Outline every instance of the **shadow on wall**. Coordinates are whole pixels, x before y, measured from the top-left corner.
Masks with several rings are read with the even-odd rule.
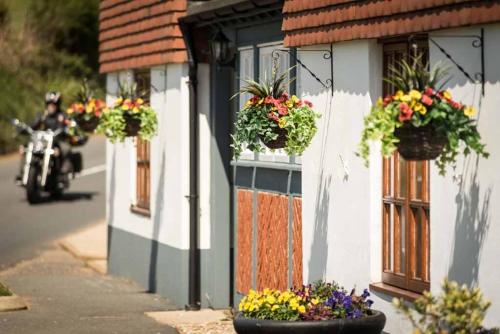
[[[112,237],[112,225],[114,222],[114,199],[116,188],[116,151],[113,146],[112,152],[113,150],[112,156],[110,174],[111,179],[110,180],[109,196],[109,201],[108,227],[107,250],[108,261],[109,261],[112,248],[111,249]]]
[[[481,260],[481,255],[483,244],[489,229],[490,223],[488,214],[492,189],[491,186],[482,194],[477,177],[478,172],[477,170],[479,158],[476,158],[472,173],[470,170],[471,164],[467,164],[464,175],[471,175],[467,184],[463,182],[456,197],[457,209],[452,256],[452,262],[449,269],[448,275],[450,279],[471,286],[477,285],[479,268]]]
[[[325,176],[324,169],[320,170],[317,185],[317,192],[315,200],[314,234],[311,249],[309,264],[309,271],[308,282],[312,282],[319,279],[324,279],[326,275],[326,270],[328,255],[328,228],[330,207],[329,209],[332,175]],[[323,115],[324,119],[323,124],[324,128],[322,132],[321,145],[321,154],[318,166],[324,166],[325,156],[327,154],[326,149],[331,146],[328,145],[329,127],[331,115],[331,97],[329,97]]]
[[[148,292],[157,292],[157,276],[158,254],[160,226],[162,217],[164,201],[164,194],[163,187],[165,180],[165,154],[163,150],[161,153],[162,161],[161,159],[160,175],[159,179],[156,193],[155,210],[155,214],[153,222],[153,234],[151,242],[150,264],[149,267],[149,281]]]

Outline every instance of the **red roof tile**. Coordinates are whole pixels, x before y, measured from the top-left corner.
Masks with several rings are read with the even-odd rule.
[[[176,63],[188,61],[184,44],[178,22],[178,18],[186,14],[187,6],[187,0],[101,0],[100,7],[100,72],[104,73],[142,67],[149,67],[172,62]]]
[[[376,0],[361,0],[357,1],[341,0],[285,0],[283,11],[284,15],[283,26],[286,46],[299,46],[330,43],[348,40],[387,37],[397,35],[424,32],[433,30],[500,21],[500,0],[494,0],[392,0],[388,1]]]

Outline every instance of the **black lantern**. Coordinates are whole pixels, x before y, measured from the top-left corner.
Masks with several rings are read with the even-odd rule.
[[[231,47],[231,43],[229,39],[223,34],[221,30],[218,30],[216,34],[214,35],[210,41],[210,50],[212,58],[216,63],[221,64],[227,64],[232,60],[233,56],[233,51]]]

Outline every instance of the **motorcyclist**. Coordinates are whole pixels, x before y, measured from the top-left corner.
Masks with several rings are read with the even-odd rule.
[[[34,130],[50,130],[55,131],[62,128],[66,128],[68,126],[69,122],[61,107],[62,98],[60,92],[48,92],[45,96],[45,109],[43,114],[38,115],[37,120],[30,126]],[[67,141],[67,137],[63,135],[57,138],[55,143],[56,151],[56,155],[60,155],[60,163],[59,168],[64,178],[69,173],[71,168],[71,164],[68,159],[71,152],[71,146]],[[16,177],[16,181],[21,181],[22,170],[24,164],[22,160],[20,174]]]

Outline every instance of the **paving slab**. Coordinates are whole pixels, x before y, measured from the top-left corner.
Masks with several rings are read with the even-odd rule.
[[[85,260],[107,260],[107,225],[105,221],[100,221],[94,225],[72,234],[60,241],[61,246],[78,258]]]
[[[231,316],[227,310],[221,310],[203,309],[199,311],[174,311],[152,312],[147,312],[146,315],[154,319],[158,322],[175,328],[182,334],[236,334],[236,333],[232,324]]]
[[[175,329],[145,316],[145,312],[172,310],[176,308],[167,300],[155,294],[145,293],[138,285],[126,279],[102,275],[89,268],[81,261],[57,246],[53,247],[34,259],[22,262],[16,266],[0,272],[0,281],[5,282],[14,293],[23,297],[29,306],[29,310],[20,312],[0,312],[0,333],[5,334],[31,333],[42,334],[93,334],[97,333],[164,334],[179,334]]]

